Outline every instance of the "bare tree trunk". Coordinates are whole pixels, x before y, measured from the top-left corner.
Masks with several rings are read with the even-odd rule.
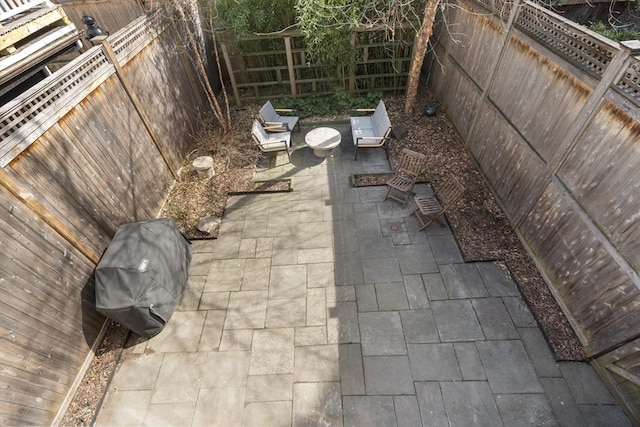
[[[197,69],[200,80],[204,87],[208,102],[213,110],[215,116],[222,128],[224,132],[228,132],[231,128],[231,123],[229,114],[225,115],[222,110],[217,99],[216,95],[211,86],[208,78],[204,62],[194,36],[188,26],[188,20],[180,2],[180,0],[173,0],[172,3],[177,13],[180,20],[186,24],[185,33],[195,59],[195,65]]]
[[[421,70],[424,59],[428,46],[428,41],[432,34],[436,11],[441,0],[428,0],[425,6],[423,18],[420,29],[415,38],[406,94],[404,111],[406,115],[413,113],[417,96],[418,87]]]

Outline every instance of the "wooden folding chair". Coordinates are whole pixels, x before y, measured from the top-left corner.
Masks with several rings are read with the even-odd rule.
[[[434,221],[442,226],[446,225],[440,220],[440,216],[444,215],[446,211],[460,199],[463,194],[465,189],[454,175],[450,174],[448,178],[438,189],[433,196],[424,196],[418,195],[414,197],[417,207],[411,214],[415,214],[421,225],[420,232]]]
[[[408,149],[403,149],[403,153],[396,168],[394,176],[386,182],[388,189],[385,199],[391,198],[402,203],[402,208],[404,208],[410,196],[413,195],[413,188],[423,168],[426,161],[426,156]]]

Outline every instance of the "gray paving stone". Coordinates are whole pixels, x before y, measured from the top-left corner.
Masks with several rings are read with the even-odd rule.
[[[431,274],[425,274],[421,275],[428,297],[430,301],[441,300],[449,299],[442,277],[439,273],[433,273]]]
[[[520,292],[515,283],[506,271],[505,271],[497,264],[493,262],[483,262],[481,263],[476,263],[477,269],[490,295],[494,297],[511,296],[520,296]]]
[[[356,213],[354,219],[356,227],[357,234],[360,238],[366,236],[382,236],[382,234],[379,217],[378,217],[377,213]]]
[[[255,258],[268,258],[272,256],[273,246],[273,238],[264,237],[260,237],[256,239],[256,243]]]
[[[408,353],[412,372],[414,380],[419,381],[454,381],[461,380],[462,377],[452,344],[408,344]]]
[[[403,274],[410,274],[433,273],[438,272],[438,267],[436,263],[431,249],[428,244],[415,244],[417,245],[396,246],[396,252],[402,273]]]
[[[250,352],[244,351],[230,351],[228,352],[209,352],[203,368],[203,376],[201,382],[201,388],[238,387],[245,387],[247,379]]]
[[[467,342],[463,343],[454,343],[454,349],[461,371],[463,380],[469,381],[473,380],[482,381],[486,380],[486,375],[475,343],[471,342]]]
[[[364,272],[363,263],[361,258],[359,252],[347,252],[336,258],[335,261],[335,285],[349,285],[353,284],[355,285],[364,283]]]
[[[403,278],[405,290],[409,305],[409,308],[414,309],[422,309],[429,308],[430,305],[426,290],[420,275],[404,275]]]
[[[219,230],[219,236],[228,237],[226,236],[234,235],[241,236],[244,226],[246,215],[246,211],[235,209],[231,209],[228,211],[232,212],[229,216],[225,215],[220,225]],[[215,248],[215,241],[214,246]]]
[[[355,221],[338,221],[334,223],[334,233],[333,238],[334,250],[336,254],[355,252],[359,252],[360,249],[359,244],[359,240],[356,228]]]
[[[402,276],[399,264],[397,258],[389,258],[387,259],[366,259],[362,260],[364,275],[364,283],[374,283],[397,282],[402,281]]]
[[[269,286],[270,271],[271,265],[271,260],[267,258],[260,258],[251,260],[245,264],[242,280],[241,290],[267,290]]]
[[[269,300],[267,304],[267,312],[265,324],[265,327],[272,328],[293,327],[306,325],[306,298],[296,298],[294,299],[285,299]]]
[[[335,286],[335,275],[334,262],[329,263],[312,263],[307,265],[307,286],[310,288],[327,287],[331,287]]]
[[[434,255],[435,260],[437,264],[442,264],[463,263],[464,261],[456,240],[452,235],[443,235],[439,236],[429,236],[428,239],[429,243]]]
[[[290,328],[284,328],[280,329],[260,329],[254,330],[253,342],[250,360],[249,375],[289,374],[294,372],[294,329]]]
[[[192,425],[197,426],[234,427],[242,425],[242,417],[244,404],[245,388],[234,388],[229,387],[225,388],[201,388],[193,419]]]
[[[360,313],[359,318],[360,330],[362,342],[362,351],[364,356],[403,355],[407,354],[407,351],[400,317],[398,312],[369,312],[365,313]]]
[[[538,327],[538,325],[525,301],[519,296],[517,297],[502,297],[503,301],[516,327]]]
[[[113,390],[108,393],[98,413],[95,425],[100,426],[118,425],[121,426],[133,426],[142,425],[151,395],[152,391],[148,390],[122,390],[124,391]]]
[[[415,396],[394,396],[394,403],[396,415],[396,419],[398,427],[421,427],[422,423],[417,399]]]
[[[503,303],[502,299],[498,298],[482,298],[471,300],[486,339],[516,339],[520,338],[518,332],[513,324],[509,315]]]
[[[326,325],[327,305],[326,297],[324,288],[307,289],[306,308],[306,326],[313,326]]]
[[[327,305],[334,305],[338,302],[346,302],[351,301],[355,302],[356,300],[355,285],[343,285],[335,287],[326,289],[326,295]]]
[[[394,401],[392,396],[344,396],[344,427],[357,427],[366,426],[373,427],[377,426],[384,427],[391,427],[397,425],[395,415]]]
[[[243,291],[231,293],[227,313],[224,325],[224,329],[242,329],[263,328],[265,323],[267,304],[267,291]]]
[[[359,198],[362,203],[373,202],[383,202],[385,198],[387,190],[385,186],[374,186],[370,187],[358,187]],[[357,156],[360,157],[360,150]],[[361,151],[367,151],[366,149]]]
[[[442,276],[447,293],[451,299],[474,298],[487,297],[488,293],[474,264],[449,264],[440,266],[440,272]]]
[[[573,397],[569,388],[564,378],[540,378],[540,380],[553,412],[560,425],[564,427],[581,427],[586,425],[581,412]]]
[[[342,344],[339,346],[340,356],[340,378],[342,395],[360,395],[365,394],[365,384],[364,380],[362,354],[360,344]]]
[[[249,427],[260,426],[287,427],[291,426],[292,418],[292,401],[282,401],[280,402],[250,402],[245,406],[242,421],[242,426]]]
[[[195,403],[174,403],[172,404],[150,404],[147,409],[143,425],[145,427],[153,427],[157,426],[166,427],[191,425],[196,405]]]
[[[423,426],[434,427],[450,427],[447,417],[441,391],[439,382],[415,382],[416,394],[420,411]]]
[[[195,240],[191,242],[192,254],[201,253],[213,253],[215,242],[214,240]]]
[[[357,307],[355,302],[337,302],[334,307],[327,307],[327,326],[328,342],[333,344],[338,343],[353,343],[360,342],[360,333],[359,329]]]
[[[299,227],[299,212],[279,212],[275,213],[270,213],[268,218],[265,237],[280,237],[285,236],[294,238],[298,235]]]
[[[339,348],[335,343],[330,345],[325,345],[296,347],[295,351],[294,382],[319,382],[340,381]]]
[[[199,301],[199,310],[226,310],[228,306],[230,292],[204,292],[201,297]]]
[[[272,266],[270,275],[269,294],[269,299],[285,299],[302,298],[306,297],[306,289],[307,269],[307,265],[287,265],[285,266]]]
[[[109,387],[113,389],[124,390],[150,390],[154,387],[163,358],[163,353],[146,353],[142,354],[127,354],[123,355],[119,363],[111,381]]]
[[[189,276],[179,305],[176,310],[180,311],[197,310],[202,295],[206,280],[206,276]]]
[[[324,248],[332,248],[332,242],[333,228],[331,222],[308,222],[301,226],[298,235],[298,248],[301,249]]]
[[[406,342],[414,344],[427,343],[435,343],[439,342],[439,337],[434,318],[430,309],[426,309],[422,310],[404,310],[400,311],[401,319]]]
[[[495,396],[495,400],[498,406],[505,427],[536,426],[541,426],[550,427],[559,425],[553,414],[552,409],[549,402],[544,394],[500,394]]]
[[[397,282],[393,283],[379,283],[375,284],[376,295],[379,309],[380,311],[401,310],[408,309],[409,305],[405,291],[404,284],[403,282]]]
[[[615,405],[578,405],[585,421],[584,426],[591,427],[599,427],[603,426],[612,427],[632,427],[631,423],[619,406]]]
[[[541,377],[559,377],[562,375],[554,355],[545,338],[539,328],[520,328],[518,330],[528,355],[538,376]]]
[[[204,292],[238,291],[240,289],[242,281],[242,276],[246,259],[226,259],[224,260],[215,260],[211,262],[211,264],[205,285]]]
[[[391,258],[395,256],[395,252],[391,238],[379,236],[364,236],[359,238],[359,242],[360,252],[363,259],[376,259]]]
[[[172,352],[197,351],[206,316],[206,312],[200,311],[184,311],[182,312],[174,312],[170,320],[160,333],[149,339],[147,345],[147,349],[157,352]]]
[[[444,382],[440,384],[442,391],[442,395],[448,418],[451,427],[483,426],[492,427],[501,425],[501,419],[488,383],[480,381],[465,381],[463,382]]]
[[[247,239],[241,239],[238,254],[238,258],[255,258],[257,242],[257,238],[251,238]]]
[[[247,380],[245,402],[285,401],[293,399],[293,374],[283,374],[281,375],[268,375],[248,376]]]
[[[211,261],[213,258],[213,254],[209,252],[205,253],[193,253],[191,261],[189,267],[189,276],[207,276],[211,265]]]
[[[295,328],[295,346],[320,345],[327,344],[327,330],[326,326],[310,326],[306,327],[301,327]]]
[[[236,233],[228,235],[220,235],[218,239],[216,239],[214,251],[213,256],[214,259],[227,259],[238,258],[241,236],[239,233],[235,234]]]
[[[343,414],[342,401],[339,382],[325,382],[323,383],[296,383],[293,387],[293,426],[316,426],[321,425],[343,427]]]
[[[375,284],[365,284],[363,285],[355,285],[356,296],[357,302],[358,311],[361,312],[374,311],[378,311],[378,307],[375,289]]]
[[[615,401],[602,381],[598,376],[590,365],[586,363],[572,363],[566,362],[560,364],[560,369],[578,405],[585,404],[594,404],[599,405],[614,404]]]
[[[363,358],[366,393],[368,396],[375,395],[414,395],[415,391],[408,356],[369,356]]]
[[[211,310],[206,312],[207,316],[202,331],[198,347],[198,351],[210,351],[217,350],[219,347],[221,337],[226,313],[224,310]]]
[[[253,330],[249,329],[239,330],[223,330],[222,336],[220,342],[219,351],[233,351],[250,350],[252,345]]]
[[[312,249],[298,249],[298,264],[321,263],[329,263],[334,261],[334,257],[333,252],[331,248],[314,248]]]
[[[518,339],[511,341],[482,341],[476,343],[489,383],[493,392],[498,394],[507,393],[539,393],[543,392],[542,386],[539,382],[532,365],[528,358],[523,345]]]
[[[439,301],[432,301],[431,306],[441,340],[445,342],[474,341],[484,339],[484,335],[470,301],[468,300],[443,300]]]
[[[404,209],[401,204],[397,201],[390,199],[376,204],[378,216],[382,219],[403,219],[407,214],[407,212],[411,207],[408,202]],[[397,193],[393,192],[394,196]],[[410,202],[413,203],[412,199]]]
[[[164,403],[193,402],[197,401],[201,381],[207,356],[207,353],[166,353],[164,357],[156,382],[151,399],[151,403]]]
[[[293,265],[298,263],[298,250],[293,248],[273,248],[271,260],[272,266],[281,265]]]

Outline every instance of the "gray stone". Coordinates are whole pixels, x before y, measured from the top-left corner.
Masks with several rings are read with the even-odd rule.
[[[423,280],[428,297],[430,301],[441,300],[445,300],[449,298],[441,275],[438,273],[434,273],[430,274],[425,274],[421,275],[422,280]]]
[[[364,370],[364,375],[367,395],[402,395],[415,394],[415,390],[408,357],[406,356],[371,356],[363,358]]]
[[[296,347],[295,352],[294,378],[295,382],[321,382],[340,381],[339,353],[339,349],[338,345],[333,344],[331,345],[325,345]]]
[[[202,311],[185,311],[183,312],[174,312],[171,318],[171,321],[167,323],[162,332],[149,339],[147,345],[147,349],[157,352],[172,352],[197,351],[206,316],[206,312]]]
[[[217,350],[219,346],[226,314],[225,310],[210,310],[206,312],[207,316],[202,331],[198,347],[198,351],[210,351]]]
[[[220,228],[220,224],[223,220],[215,216],[206,216],[199,219],[197,225],[196,223],[196,228],[204,233],[213,234],[217,233],[219,228]]]
[[[409,245],[396,247],[396,252],[402,273],[403,274],[410,274],[433,273],[438,272],[438,268],[434,257],[430,247],[428,244],[418,244],[416,245]]]
[[[498,298],[482,298],[480,299],[473,299],[472,303],[486,339],[517,339],[520,337],[503,303],[502,299]]]
[[[532,365],[521,342],[515,341],[482,341],[476,343],[491,388],[494,393],[541,393],[543,391]]]
[[[230,351],[249,350],[251,349],[253,334],[253,330],[249,329],[241,330],[228,329],[223,331],[219,347],[219,351]]]
[[[245,264],[242,280],[241,290],[268,290],[270,277],[271,260],[267,258],[260,258],[251,260]]]
[[[238,254],[238,258],[255,258],[256,253],[257,239],[255,238],[251,238],[247,239],[241,239]]]
[[[421,427],[422,423],[417,399],[415,396],[394,396],[394,403],[397,423],[398,427]]]
[[[481,340],[485,338],[475,313],[469,300],[444,300],[440,301],[432,301],[431,306],[441,340],[445,342],[474,341]]]
[[[267,304],[267,291],[243,291],[239,292],[235,292],[231,294],[224,326],[225,329],[244,329],[263,328],[265,324]]]
[[[151,399],[151,403],[197,402],[201,380],[203,376],[205,361],[206,363],[207,353],[167,353],[164,356],[158,375]]]
[[[408,309],[409,306],[405,292],[404,283],[400,282],[394,283],[381,283],[375,284],[375,287],[379,310],[383,311]]]
[[[338,343],[351,343],[360,342],[360,333],[359,329],[357,307],[355,302],[337,302],[334,307],[327,308],[327,326],[328,342],[333,344]]]
[[[435,343],[439,342],[439,337],[435,322],[431,310],[427,309],[423,310],[404,310],[400,312],[405,338],[407,343],[419,344],[420,343]]]
[[[310,426],[327,425],[340,427],[343,426],[343,416],[342,401],[340,387],[340,383],[336,382],[325,382],[323,383],[296,383],[293,387],[293,426]]]
[[[365,394],[365,386],[363,370],[363,364],[360,344],[341,344],[339,348],[340,354],[340,376],[342,392],[343,395],[360,395]]]
[[[474,264],[450,264],[440,266],[440,271],[449,297],[453,299],[466,298],[478,298],[488,296],[488,293]]]
[[[205,286],[204,292],[236,291],[240,290],[245,263],[246,260],[242,259],[222,259],[212,261],[210,267]]]
[[[403,278],[405,290],[409,305],[409,308],[414,309],[422,309],[429,308],[430,305],[426,290],[420,275],[405,275]]]
[[[511,296],[519,296],[520,293],[515,283],[506,271],[501,268],[498,264],[491,262],[484,262],[482,263],[476,263],[477,269],[490,295],[494,297]]]
[[[375,289],[375,285],[371,284],[366,284],[362,285],[355,285],[356,296],[357,302],[358,311],[361,312],[374,311],[378,311],[378,307]]]
[[[320,345],[327,344],[327,330],[326,326],[310,326],[306,327],[300,327],[295,329],[295,346]]]
[[[279,402],[250,402],[245,405],[242,420],[242,427],[264,426],[281,427],[291,427],[292,405],[292,401],[281,401]]]
[[[213,257],[213,254],[209,252],[203,253],[193,253],[191,261],[189,267],[189,276],[207,276],[208,273],[211,266],[211,261]]]
[[[333,263],[311,263],[307,265],[307,286],[310,288],[327,287],[331,287],[335,286],[335,272]]]
[[[467,381],[475,380],[482,381],[486,380],[486,376],[475,343],[471,342],[467,342],[463,343],[454,343],[454,348],[459,364],[463,379]]]
[[[445,409],[439,382],[415,382],[416,394],[420,411],[423,426],[436,427],[450,427]]]
[[[519,333],[526,350],[536,372],[539,377],[559,377],[562,375],[553,353],[541,331],[537,328],[519,328]]]
[[[290,328],[284,328],[282,329],[268,329],[254,330],[253,342],[250,360],[249,375],[285,374],[294,372],[294,329]]]
[[[114,390],[108,392],[97,416],[96,425],[114,425],[129,426],[142,425],[149,402],[152,391],[148,390]]]
[[[599,405],[614,404],[615,401],[602,381],[590,365],[586,363],[567,363],[560,363],[560,369],[578,405],[583,404],[594,404]]]
[[[114,374],[110,384],[110,388],[120,390],[138,390],[153,389],[163,358],[162,353],[153,353],[149,354],[145,353],[143,354],[124,354],[121,359]]]
[[[397,425],[395,415],[393,396],[344,396],[344,427],[360,427],[364,426],[373,427],[391,427]]]
[[[189,276],[179,305],[176,310],[180,311],[197,310],[206,281],[206,276]]]
[[[435,260],[437,264],[442,264],[463,263],[464,261],[456,240],[452,235],[443,235],[441,236],[429,236],[428,240],[433,252]]]
[[[269,287],[269,299],[283,299],[302,298],[306,297],[306,289],[307,269],[307,265],[287,265],[283,266],[272,266]]]
[[[356,213],[355,218],[354,217],[357,233],[359,237],[370,236],[382,236],[382,233],[379,219],[377,213]]]
[[[143,427],[165,427],[190,425],[195,411],[196,405],[195,403],[175,403],[171,404],[150,404],[147,409],[143,425]],[[96,425],[102,425],[102,423],[96,423]],[[115,422],[109,422],[108,424],[112,424]]]
[[[315,326],[326,325],[327,305],[326,297],[324,288],[307,289],[306,308],[306,326]]]
[[[364,273],[364,283],[376,283],[397,282],[402,281],[402,276],[397,258],[389,258],[387,259],[364,259],[362,262]]]
[[[236,234],[230,234],[232,235],[223,236],[216,239],[214,251],[214,259],[229,259],[238,258],[239,250],[240,246],[241,236]]]
[[[407,354],[406,346],[399,314],[396,312],[370,312],[366,313],[360,313],[359,320],[362,343],[363,356],[388,355],[403,355]]]
[[[232,427],[241,426],[244,403],[245,388],[204,388],[200,390],[192,425],[223,427]]]
[[[540,378],[540,381],[556,418],[562,427],[583,427],[586,423],[574,399],[564,378]]]
[[[442,395],[449,421],[451,427],[483,426],[492,427],[501,425],[501,420],[492,394],[492,390],[487,382],[477,381],[466,381],[462,382],[447,382],[441,383]]]
[[[292,400],[293,396],[293,374],[282,374],[280,375],[268,375],[248,376],[246,387],[246,394],[245,398],[246,402],[286,401],[287,400]]]
[[[364,283],[364,272],[363,263],[361,258],[359,252],[345,252],[335,259],[335,271],[336,285],[355,285]]]
[[[495,399],[500,411],[504,425],[506,427],[534,426],[547,427],[560,426],[554,416],[549,402],[544,394],[500,394],[495,396]]]
[[[360,253],[363,259],[375,259],[390,258],[396,256],[391,238],[386,237],[376,236],[364,236],[359,238]]]
[[[288,327],[305,326],[306,322],[306,298],[297,298],[295,299],[285,299],[269,300],[267,304],[267,312],[265,324],[265,327],[270,328],[277,328]],[[324,312],[324,307],[322,307],[322,311]]]
[[[461,380],[462,376],[458,364],[452,344],[408,344],[408,351],[413,377],[416,381],[454,381]]]
[[[525,301],[520,297],[502,297],[503,301],[516,327],[520,328],[523,327],[537,327],[538,325]]]
[[[230,292],[204,292],[202,296],[199,301],[199,310],[226,310],[228,307]]]
[[[298,264],[321,263],[329,263],[334,261],[334,257],[333,252],[331,248],[314,248],[312,249],[298,249]]]
[[[245,387],[246,383],[249,364],[249,352],[245,351],[232,351],[228,352],[209,352],[203,368],[204,375],[201,381],[201,388],[238,387]]]
[[[631,423],[619,406],[615,405],[578,405],[585,421],[584,427],[599,427],[603,426],[612,427],[632,427]]]

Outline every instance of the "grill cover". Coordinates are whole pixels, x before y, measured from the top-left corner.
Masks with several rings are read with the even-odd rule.
[[[96,294],[96,307],[99,312],[127,327],[142,337],[151,337],[160,332],[171,317],[179,301],[187,281],[191,254],[190,242],[180,232],[173,221],[169,219],[157,219],[121,225],[97,266],[95,272]]]

